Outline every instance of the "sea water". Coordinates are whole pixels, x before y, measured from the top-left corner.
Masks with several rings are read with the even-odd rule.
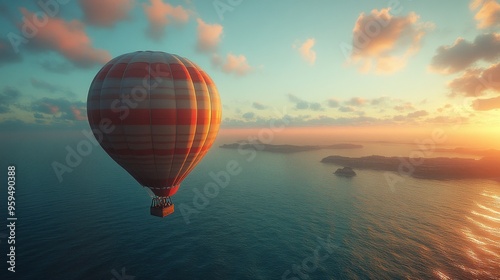
[[[173,199],[176,209],[175,213],[163,219],[149,215],[150,196],[136,181],[96,146],[69,172],[63,173],[61,183],[53,170],[53,162],[65,164],[68,148],[73,149],[85,138],[80,135],[68,138],[47,136],[2,139],[2,172],[1,213],[5,223],[7,204],[7,166],[16,165],[16,273],[7,272],[8,233],[4,225],[0,233],[1,279],[335,279],[500,279],[500,182],[486,180],[425,180],[406,177],[396,184],[389,184],[385,171],[356,170],[357,176],[350,178],[337,177],[332,173],[340,166],[320,163],[321,159],[329,155],[359,156],[375,154],[391,156],[408,156],[411,146],[377,143],[366,144],[362,150],[321,150],[288,154],[277,154],[264,152],[246,153],[214,147],[186,179]],[[228,181],[226,186],[204,190],[208,183],[217,183],[217,177]],[[238,168],[234,175],[222,176],[229,165]]]

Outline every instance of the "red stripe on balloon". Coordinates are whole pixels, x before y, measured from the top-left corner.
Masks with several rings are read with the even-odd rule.
[[[191,149],[187,148],[177,148],[173,149],[143,149],[139,150],[123,149],[119,150],[113,149],[109,149],[109,153],[113,155],[120,156],[143,156],[154,155],[159,156],[180,155],[184,155],[189,154]],[[208,149],[204,147],[199,148],[193,149],[193,153],[198,153]],[[141,164],[141,160],[137,159],[137,164]]]
[[[106,118],[115,124],[138,125],[205,125],[209,123],[213,124],[217,123],[217,119],[210,119],[210,110],[204,109],[127,109],[122,110],[116,109],[106,109],[102,110],[98,109],[88,111],[90,115],[96,118],[92,124],[99,124],[99,118]]]

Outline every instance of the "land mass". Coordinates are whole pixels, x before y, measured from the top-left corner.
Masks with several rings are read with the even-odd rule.
[[[480,160],[460,158],[445,158],[445,157],[431,158],[386,157],[375,155],[356,158],[346,157],[335,155],[322,158],[321,162],[353,167],[355,168],[391,171],[412,176],[417,178],[434,179],[462,179],[471,178],[500,179],[500,157],[485,157]]]
[[[356,176],[356,174],[354,170],[350,167],[345,167],[341,168],[338,168],[334,173],[335,175],[343,177],[351,177]]]
[[[459,148],[450,149],[444,148],[438,148],[434,150],[437,152],[444,152],[460,154],[467,155],[488,156],[500,156],[500,150],[491,149],[483,150],[464,148],[459,147]]]
[[[260,142],[252,143],[244,142],[239,143],[225,144],[218,147],[229,149],[239,149],[246,150],[251,149],[265,151],[275,153],[292,153],[323,149],[356,149],[363,148],[362,145],[343,143],[323,146],[319,145],[308,145],[304,146],[292,145],[279,145],[265,144]]]

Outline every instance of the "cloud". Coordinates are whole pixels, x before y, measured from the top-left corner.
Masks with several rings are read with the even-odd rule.
[[[84,13],[85,21],[92,25],[104,27],[110,27],[114,25],[118,21],[127,19],[128,15],[134,4],[134,0],[79,0],[79,3]]]
[[[485,111],[497,109],[500,109],[500,96],[496,97],[487,99],[477,99],[473,102],[472,106],[475,110],[480,111]]]
[[[74,67],[70,64],[66,62],[58,62],[51,60],[46,60],[39,63],[39,64],[44,70],[60,74],[65,74],[74,69]]]
[[[342,112],[352,112],[356,111],[353,107],[349,106],[340,106],[338,110]]]
[[[262,127],[269,126],[269,123],[284,124],[291,127],[329,126],[343,126],[372,125],[393,123],[392,120],[380,119],[364,116],[334,118],[326,115],[314,116],[306,115],[294,116],[286,115],[281,118],[277,118],[273,117],[269,118],[262,118],[258,117],[250,120],[243,119],[225,118],[222,123],[222,127]]]
[[[497,1],[493,0],[474,0],[471,2],[470,9],[473,11],[477,10],[474,18],[478,22],[477,27],[481,29],[500,26],[500,5]]]
[[[339,107],[340,103],[337,99],[332,98],[328,100],[328,106],[331,108],[335,108]]]
[[[311,103],[309,104],[309,108],[314,111],[322,111],[323,109],[320,103],[314,102],[316,103]]]
[[[21,55],[15,52],[14,48],[12,47],[10,42],[2,38],[0,40],[0,65],[8,63],[12,63],[21,61],[22,59]]]
[[[0,93],[0,114],[10,112],[11,110],[10,106],[14,104],[21,96],[21,95],[20,91],[14,88],[6,86],[7,87],[4,87]]]
[[[242,115],[243,118],[248,120],[249,119],[254,119],[255,117],[255,113],[253,112],[248,112]]]
[[[432,59],[430,66],[432,70],[446,74],[455,73],[467,69],[468,67],[481,60],[489,62],[493,62],[500,57],[500,34],[495,33],[479,34],[475,39],[473,43],[469,42],[462,38],[458,38],[452,46],[442,46],[438,48],[435,55]]]
[[[369,72],[373,70],[377,73],[391,73],[402,69],[406,64],[408,59],[419,50],[421,39],[432,26],[432,23],[423,23],[419,22],[419,16],[412,12],[405,16],[395,16],[391,15],[389,7],[381,10],[373,9],[370,14],[361,13],[356,22],[353,31],[353,38],[351,59],[354,64],[358,64],[361,72]]]
[[[385,96],[380,97],[376,98],[375,98],[371,100],[370,99],[370,104],[374,106],[382,104],[389,100],[389,98]]]
[[[94,48],[91,44],[90,38],[85,32],[85,27],[82,22],[75,20],[67,22],[62,19],[51,17],[46,17],[47,22],[43,28],[38,28],[35,36],[31,38],[28,45],[32,50],[41,51],[54,51],[59,53],[78,67],[83,68],[87,68],[106,63],[111,59],[110,54],[104,50]],[[31,12],[24,8],[20,9],[25,18],[33,18],[37,16],[36,14]]]
[[[344,103],[348,104],[346,105],[356,106],[360,106],[366,103],[366,100],[362,98],[358,97],[354,97]]]
[[[424,110],[420,110],[418,111],[417,111],[410,113],[407,114],[407,118],[411,118],[412,119],[414,118],[418,118],[429,115],[430,114],[426,111]]]
[[[429,114],[427,111],[423,110],[419,110],[419,111],[412,112],[407,114],[406,116],[404,115],[397,115],[392,118],[392,120],[399,122],[413,122],[417,119],[426,116],[430,115]]]
[[[451,91],[451,96],[455,96],[459,95],[472,97],[484,95],[488,91],[492,91],[500,93],[500,63],[492,65],[486,69],[475,69],[467,70],[459,77],[455,79],[448,83],[448,87]]]
[[[445,111],[445,110],[449,110],[453,107],[452,106],[451,104],[445,104],[444,106],[437,109],[437,112],[441,113]]]
[[[252,71],[252,67],[248,63],[246,57],[243,55],[235,55],[230,53],[226,56],[225,60],[215,53],[212,57],[212,64],[226,73],[230,73],[242,76],[246,75]]]
[[[446,124],[464,124],[468,123],[468,118],[460,116],[437,116],[435,117],[426,119],[426,123]]]
[[[86,120],[86,103],[78,101],[74,102],[61,98],[57,99],[49,98],[43,98],[33,102],[30,109],[34,114],[43,114],[51,116],[57,120],[66,120],[79,121]]]
[[[402,103],[404,104],[394,106],[393,109],[400,112],[405,111],[415,110],[415,107],[409,102]]]
[[[252,107],[258,110],[264,110],[268,108],[268,107],[258,102],[253,102],[252,106],[254,106]]]
[[[219,24],[209,24],[205,23],[202,19],[198,18],[197,20],[198,24],[197,31],[198,32],[197,47],[198,50],[204,52],[211,52],[216,50],[221,40],[221,37],[223,33],[223,26]]]
[[[305,41],[305,42],[301,44],[301,46],[297,48],[298,47],[294,44],[292,47],[298,50],[301,55],[303,59],[311,65],[315,65],[314,64],[316,60],[316,52],[312,49],[314,46],[316,42],[314,38],[310,38]]]
[[[324,110],[321,105],[320,103],[314,102],[311,103],[301,99],[298,97],[292,94],[288,94],[287,96],[290,102],[294,103],[297,110],[302,110],[309,109],[313,111],[322,111]]]
[[[50,93],[62,93],[68,95],[73,96],[76,94],[70,90],[66,88],[43,81],[35,79],[36,78],[31,78],[31,83],[34,88],[41,89],[46,91]]]
[[[143,4],[143,7],[149,22],[149,26],[147,30],[147,33],[149,37],[155,40],[160,40],[164,36],[164,32],[167,25],[171,22],[178,24],[185,24],[189,19],[189,11],[179,5],[175,7],[167,3],[165,3],[161,0],[150,0],[150,6],[146,3]]]

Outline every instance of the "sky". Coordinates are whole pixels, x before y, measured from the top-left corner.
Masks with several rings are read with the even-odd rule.
[[[310,135],[351,135],[375,134],[396,140],[401,135],[431,135],[434,129],[445,129],[457,140],[481,138],[488,147],[500,142],[500,2],[493,0],[417,1],[405,0],[365,1],[289,0],[285,1],[237,0],[43,0],[39,1],[12,1],[0,4],[0,130],[28,131],[52,129],[69,130],[87,125],[86,98],[91,81],[101,67],[113,57],[138,50],[152,50],[173,53],[188,58],[207,71],[217,85],[223,106],[222,133],[232,134],[236,131],[258,131],[280,120],[294,136],[306,139]]]

